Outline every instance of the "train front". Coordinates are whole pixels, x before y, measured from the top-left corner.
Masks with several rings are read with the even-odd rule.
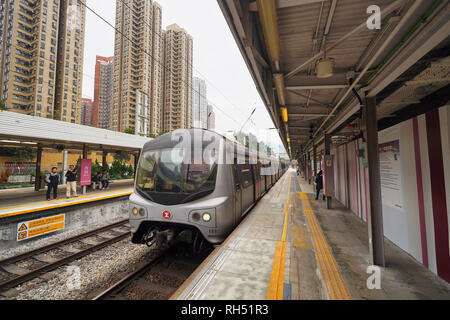
[[[134,192],[130,197],[130,222],[133,235],[132,242],[143,244],[157,248],[171,243],[182,233],[192,240],[194,247],[199,246],[205,238],[209,243],[221,243],[234,222],[225,212],[232,212],[232,197],[229,193],[231,183],[230,176],[218,162],[223,138],[214,132],[198,129],[179,130],[165,134],[146,144],[142,150],[136,175]]]

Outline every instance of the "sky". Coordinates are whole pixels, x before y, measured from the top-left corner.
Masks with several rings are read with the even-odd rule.
[[[216,0],[160,0],[163,16],[163,28],[171,24],[176,23],[187,31],[193,38],[194,50],[193,73],[206,81],[208,102],[213,105],[215,114],[217,131],[224,133],[231,130],[238,131],[256,107],[255,113],[243,128],[243,132],[252,132],[261,140],[272,146],[275,151],[284,152],[280,139],[276,130],[268,130],[274,126],[252,79],[247,67]],[[86,27],[83,75],[83,97],[93,98],[95,67],[95,55],[112,56],[114,52],[114,30],[87,9],[86,14]],[[113,25],[115,21],[115,8],[116,0],[86,0],[87,5]]]

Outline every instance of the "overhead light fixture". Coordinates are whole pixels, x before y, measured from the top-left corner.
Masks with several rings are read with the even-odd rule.
[[[332,58],[322,58],[324,59],[319,59],[316,63],[316,74],[317,78],[328,78],[332,76],[333,76],[334,64],[334,59]]]
[[[277,91],[278,101],[280,105],[285,106],[286,102],[285,101],[285,91],[284,78],[283,74],[279,73],[275,73],[277,74],[273,74],[273,77],[275,85],[276,91]]]
[[[333,76],[334,66],[335,62],[333,58],[330,58],[326,56],[326,46],[324,49],[324,57],[316,61],[316,74],[317,78],[328,78],[332,76]]]
[[[288,112],[286,107],[281,107],[280,109],[283,122],[287,123],[288,121]]]
[[[286,139],[288,143],[290,142],[290,138],[288,136],[287,139]]]

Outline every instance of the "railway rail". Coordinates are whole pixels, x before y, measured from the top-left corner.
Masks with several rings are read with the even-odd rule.
[[[191,247],[187,244],[181,242],[168,249],[162,250],[157,256],[150,261],[142,264],[133,271],[125,275],[119,280],[103,291],[95,296],[92,300],[123,300],[128,299],[151,300],[164,300],[169,298],[184,282],[209,254],[212,250],[212,246],[204,249],[199,253],[193,253]]]
[[[66,239],[59,241],[37,249],[2,260],[0,260],[0,269],[2,273],[0,280],[0,293],[6,290],[38,277],[57,268],[80,258],[128,237],[130,234],[130,230],[113,230],[116,229],[129,229],[125,226],[128,222],[128,218],[115,223]],[[59,254],[62,257],[53,257],[47,254],[55,249],[60,251]],[[29,268],[18,267],[18,264],[26,262],[30,262],[33,267]],[[79,249],[73,247],[69,249],[64,247],[68,245],[75,245],[80,244],[83,248]],[[96,237],[95,241],[87,241],[92,237]]]

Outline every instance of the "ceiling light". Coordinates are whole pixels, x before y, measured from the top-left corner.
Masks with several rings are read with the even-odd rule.
[[[319,78],[328,78],[332,76],[333,76],[334,64],[334,59],[332,58],[322,58],[324,59],[319,59],[316,63],[316,76]]]

